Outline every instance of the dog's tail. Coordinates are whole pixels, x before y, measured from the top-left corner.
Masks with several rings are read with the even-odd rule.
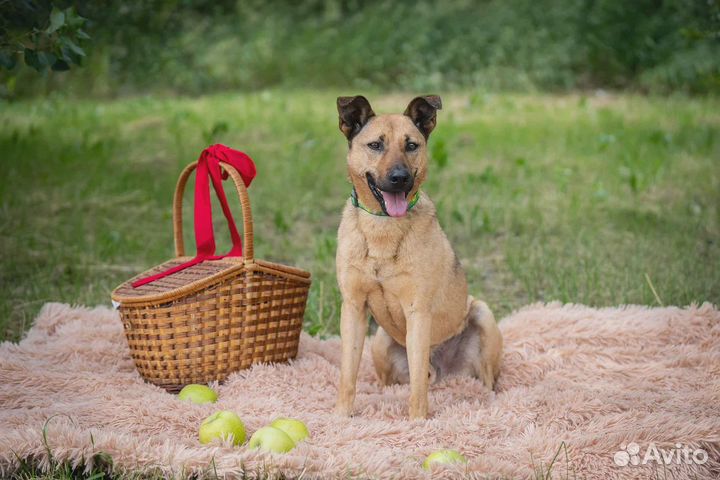
[[[473,322],[480,330],[482,350],[481,355],[483,359],[483,369],[482,376],[485,384],[492,389],[499,374],[502,357],[503,343],[502,335],[496,321],[493,313],[485,302],[469,296],[468,299],[469,306],[468,317],[468,321]]]

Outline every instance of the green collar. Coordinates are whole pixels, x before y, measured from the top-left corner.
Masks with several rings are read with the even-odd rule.
[[[361,209],[370,214],[378,216],[390,216],[383,211],[378,212],[372,211],[360,203],[357,194],[356,189],[353,187],[350,197],[353,205],[354,206]],[[411,200],[408,205],[407,211],[409,211],[416,205],[420,198],[420,194],[419,189],[415,194]]]

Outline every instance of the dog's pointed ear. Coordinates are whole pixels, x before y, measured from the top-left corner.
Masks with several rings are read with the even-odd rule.
[[[339,117],[339,128],[350,142],[354,136],[358,134],[365,125],[375,114],[372,109],[368,100],[363,96],[337,97],[337,106]]]
[[[424,136],[427,139],[435,127],[437,122],[436,112],[442,108],[441,98],[436,95],[428,95],[414,98],[409,104],[404,113],[404,115],[408,116]]]

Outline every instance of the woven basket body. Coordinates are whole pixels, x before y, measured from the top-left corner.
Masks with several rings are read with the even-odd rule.
[[[233,179],[239,194],[243,211],[244,237],[244,256],[205,261],[137,288],[132,287],[133,281],[168,269],[192,259],[184,256],[182,233],[182,196],[187,180],[196,164],[189,165],[181,175],[177,186],[173,210],[175,233],[176,258],[143,273],[117,287],[111,296],[117,303],[132,356],[139,372],[147,381],[173,392],[188,384],[223,380],[232,372],[246,368],[255,363],[282,362],[296,356],[310,284],[310,274],[302,270],[253,258],[252,220],[247,192],[241,178],[231,166],[220,163]]]

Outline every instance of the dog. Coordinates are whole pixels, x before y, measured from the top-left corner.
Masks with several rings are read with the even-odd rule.
[[[464,271],[437,219],[434,204],[420,189],[428,173],[427,140],[437,123],[437,112],[442,106],[440,97],[429,95],[412,99],[403,114],[376,115],[364,96],[338,97],[337,102],[340,129],[348,141],[347,167],[353,191],[344,209],[339,227],[336,260],[337,277],[342,298],[341,319],[342,354],[336,413],[345,416],[351,415],[355,396],[357,375],[367,329],[369,312],[379,325],[371,346],[373,362],[381,384],[410,383],[409,417],[414,420],[428,417],[428,384],[450,375],[468,375],[480,379],[488,389],[492,389],[499,373],[502,350],[502,337],[491,311],[485,303],[469,296]]]

